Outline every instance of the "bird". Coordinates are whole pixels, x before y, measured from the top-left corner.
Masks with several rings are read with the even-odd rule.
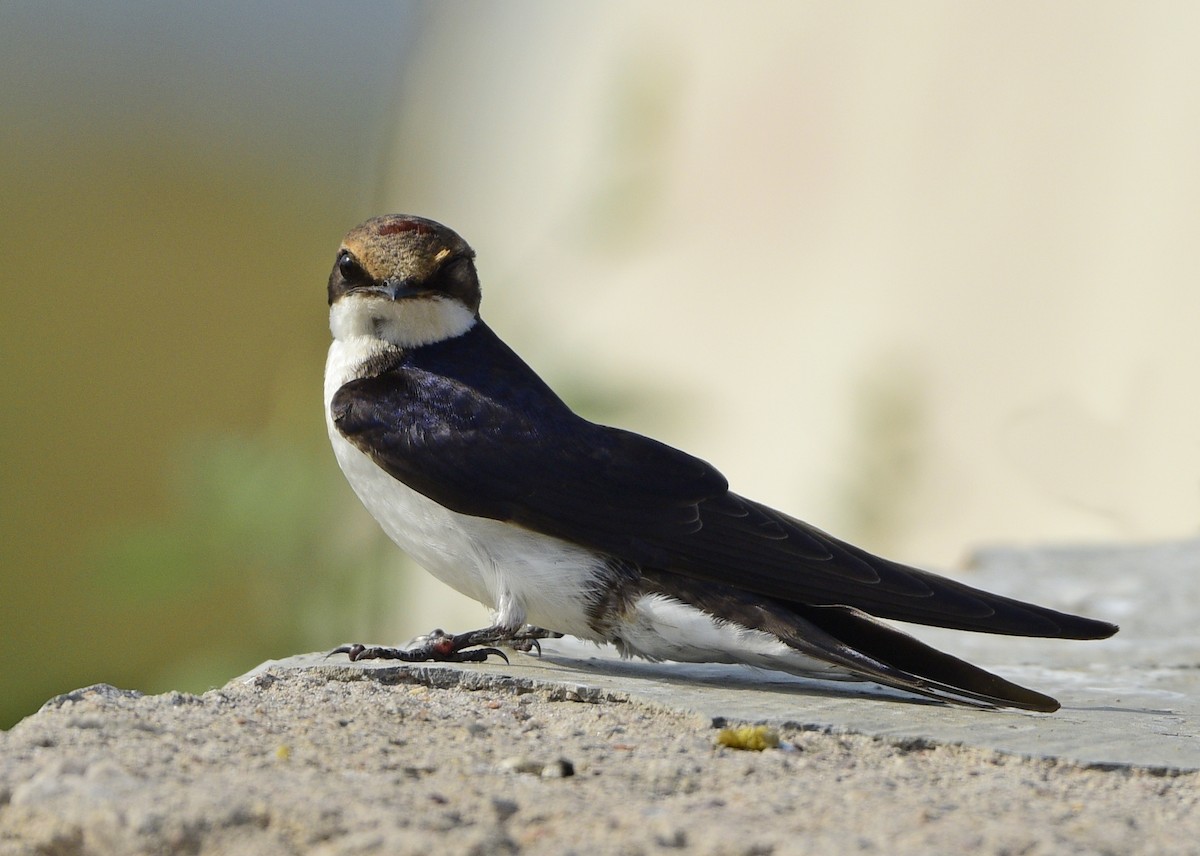
[[[329,652],[360,660],[483,662],[508,647],[531,652],[547,636],[569,635],[614,646],[623,657],[662,661],[737,663],[824,680],[868,681],[946,703],[1052,712],[1058,701],[934,648],[888,622],[894,621],[994,634],[1071,639],[1107,639],[1118,626],[1027,603],[871,554],[801,520],[732,492],[726,478],[711,464],[651,438],[592,422],[576,414],[480,317],[481,287],[473,249],[453,229],[421,216],[391,214],[368,219],[344,236],[328,281],[331,341],[324,376],[325,417],[334,455],[354,492],[391,540],[436,578],[492,610],[491,626],[458,634],[436,630],[402,648],[346,644]]]

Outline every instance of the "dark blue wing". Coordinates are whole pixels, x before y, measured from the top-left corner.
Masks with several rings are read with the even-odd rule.
[[[984,632],[1075,638],[1101,638],[1112,634],[1114,626],[983,592],[933,574],[876,557],[789,516],[729,492],[725,478],[706,462],[638,434],[593,424],[573,414],[482,322],[461,338],[416,350],[379,374],[347,383],[334,397],[331,410],[339,431],[387,472],[415,490],[460,513],[506,521],[626,559],[637,564],[739,588],[786,603],[849,606],[885,618]]]

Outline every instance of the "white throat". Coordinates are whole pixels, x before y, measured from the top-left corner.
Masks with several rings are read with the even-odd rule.
[[[457,300],[436,296],[393,301],[377,295],[359,294],[347,294],[334,303],[330,311],[330,328],[334,339],[345,342],[363,337],[402,348],[411,348],[451,339],[464,334],[474,326],[478,317]]]

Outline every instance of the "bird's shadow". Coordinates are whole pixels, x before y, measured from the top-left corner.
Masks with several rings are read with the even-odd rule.
[[[725,691],[742,689],[782,696],[812,696],[835,699],[858,699],[916,705],[979,709],[973,705],[961,705],[910,694],[866,681],[835,681],[791,675],[743,665],[705,664],[620,660],[601,656],[595,657],[575,656],[545,650],[539,660],[544,663],[587,674],[601,674],[618,678],[653,681],[678,686],[711,687]]]
[[[684,663],[618,659],[605,655],[591,656],[585,652],[562,653],[547,649],[540,658],[542,662],[574,671],[634,680],[649,680],[677,686],[710,687],[722,690],[746,690],[778,696],[802,696],[838,700],[855,699],[911,705],[1039,717],[1047,714],[946,699],[928,698],[868,681],[839,681],[799,676],[745,665]],[[1064,704],[1060,712],[1099,712],[1146,716],[1172,715],[1175,711],[1142,706],[1123,707],[1075,701]]]

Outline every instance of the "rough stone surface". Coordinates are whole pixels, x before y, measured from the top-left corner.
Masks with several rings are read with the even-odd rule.
[[[0,737],[0,854],[352,854],[979,853],[983,854],[1194,853],[1200,840],[1200,730],[1196,703],[1200,652],[1193,614],[1200,584],[1200,544],[1189,543],[1119,550],[993,551],[981,557],[972,583],[1118,620],[1123,633],[1104,643],[1043,643],[949,634],[946,647],[1062,697],[1065,708],[1053,715],[971,710],[909,699],[878,689],[787,681],[751,670],[615,662],[567,647],[538,660],[514,654],[513,662],[463,666],[350,664],[308,655],[269,664],[208,694],[147,696],[102,685],[59,696]],[[717,745],[718,726],[768,722],[781,742],[758,753]]]
[[[1097,769],[970,748],[781,728],[779,748],[754,752],[718,747],[712,721],[608,694],[526,683],[440,667],[270,669],[203,695],[140,696],[100,685],[59,698],[0,737],[0,853],[494,854],[827,853],[1193,853],[1200,836],[1199,776],[1133,768]]]

